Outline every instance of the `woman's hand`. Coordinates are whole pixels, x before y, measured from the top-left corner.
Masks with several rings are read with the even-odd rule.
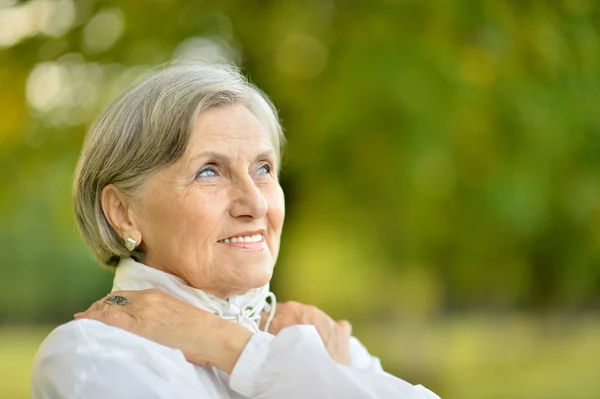
[[[128,331],[164,345],[181,350],[189,362],[203,366],[207,365],[214,366],[230,374],[242,351],[253,334],[245,328],[222,319],[218,316],[197,308],[158,289],[113,292],[94,304],[87,311],[75,314],[75,319],[87,318],[96,320]],[[105,299],[116,295],[124,296],[129,302],[123,306],[107,304]]]
[[[303,324],[314,325],[322,339],[329,354],[337,363],[345,365],[349,364],[349,343],[352,330],[351,324],[347,320],[335,321],[322,311],[314,306],[306,305],[297,302],[289,301],[291,302],[278,303],[274,317],[269,327],[269,332],[275,336],[283,329],[290,326]],[[265,324],[267,315],[263,313],[262,323]]]

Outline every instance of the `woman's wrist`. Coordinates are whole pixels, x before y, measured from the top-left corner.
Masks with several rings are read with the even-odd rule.
[[[253,333],[244,327],[229,321],[222,320],[217,324],[213,333],[215,338],[215,344],[209,355],[207,360],[209,365],[214,366],[230,375],[242,352],[251,338]]]

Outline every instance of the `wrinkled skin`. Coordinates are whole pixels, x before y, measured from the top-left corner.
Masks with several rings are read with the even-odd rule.
[[[130,332],[166,346],[181,350],[188,361],[201,366],[214,366],[230,373],[236,361],[252,333],[243,327],[226,321],[216,315],[197,308],[158,289],[134,291],[116,291],[91,305],[85,312],[75,314],[75,319],[93,319]],[[115,295],[125,296],[130,302],[122,306],[108,304],[104,300]]]
[[[75,315],[75,319],[94,319],[141,336],[166,346],[181,350],[189,362],[202,366],[214,366],[230,374],[236,362],[252,334],[249,330],[234,323],[224,320],[218,316],[197,308],[158,289],[135,291],[117,291],[96,302],[87,310]],[[269,333],[276,335],[286,327],[302,324],[314,325],[319,333],[330,356],[339,364],[349,364],[349,340],[352,326],[346,321],[336,322],[316,307],[293,302],[278,303],[275,316],[270,326]],[[130,301],[123,306],[107,304],[104,299],[116,295],[123,295]],[[263,323],[267,320],[264,314]]]

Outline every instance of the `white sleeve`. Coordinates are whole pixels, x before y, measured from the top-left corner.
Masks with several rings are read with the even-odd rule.
[[[194,392],[182,387],[174,385],[159,375],[152,373],[150,369],[134,361],[126,362],[122,359],[106,357],[100,357],[86,358],[86,356],[78,356],[76,364],[69,362],[67,357],[49,358],[32,376],[31,399],[67,399],[75,398],[98,399],[126,399],[137,398],[152,399],[167,398],[198,399],[198,392]]]
[[[358,339],[353,336],[350,339],[350,361],[349,366],[359,370],[368,370],[374,372],[384,372],[379,359],[371,355]]]
[[[439,397],[422,386],[414,386],[383,371],[377,359],[372,357],[357,340],[352,345],[355,353],[351,355],[351,364],[347,366],[340,365],[332,360],[314,326],[300,325],[284,329],[275,337],[266,333],[258,333],[253,336],[242,353],[231,374],[230,388],[251,399],[266,399],[285,398],[294,399],[320,397],[324,398],[369,399],[391,398],[402,399],[439,399]]]
[[[202,388],[191,378],[187,378],[181,370],[173,365],[182,354],[169,348],[161,348],[160,360],[153,358],[152,352],[139,347],[141,338],[120,330],[106,326],[102,327],[98,321],[82,320],[63,325],[52,332],[42,345],[36,356],[31,376],[31,399],[70,399],[75,398],[98,399],[126,399],[135,398],[154,399],[165,398],[198,399]],[[115,338],[132,349],[112,348],[91,334],[94,326],[104,329],[100,333],[110,338]],[[149,341],[148,345],[157,345]]]

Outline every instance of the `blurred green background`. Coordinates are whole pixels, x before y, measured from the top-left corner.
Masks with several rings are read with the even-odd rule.
[[[69,190],[75,163],[87,127],[112,99],[157,66],[182,58],[235,61],[277,104],[289,143],[282,178],[287,204],[287,220],[273,287],[279,299],[315,304],[333,316],[351,320],[356,334],[391,372],[413,383],[421,383],[445,398],[600,398],[600,4],[591,0],[392,1],[308,0],[184,1],[0,0],[0,398],[26,398],[32,357],[46,334],[109,291],[112,274],[95,263],[75,228]]]

